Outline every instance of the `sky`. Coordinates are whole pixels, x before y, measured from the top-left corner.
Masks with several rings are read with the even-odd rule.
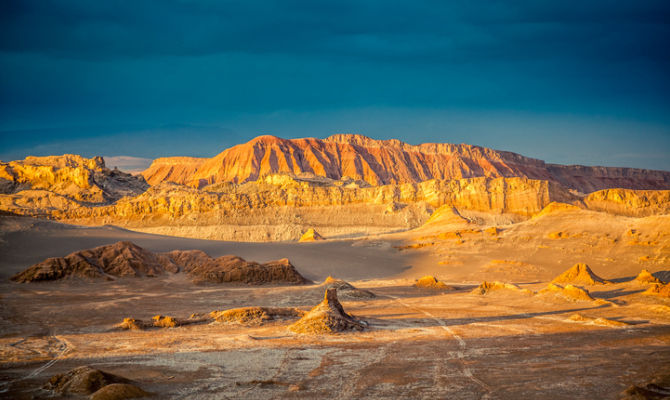
[[[173,155],[211,157],[228,147],[266,133],[282,137],[325,137],[337,133],[358,133],[378,139],[396,138],[410,143],[435,142],[466,143],[515,152],[556,163],[619,166],[670,170],[670,3],[666,1],[383,1],[341,0],[334,2],[298,1],[175,1],[3,0],[0,5],[0,159],[6,161],[32,155],[74,153],[86,156],[103,155],[120,164]]]

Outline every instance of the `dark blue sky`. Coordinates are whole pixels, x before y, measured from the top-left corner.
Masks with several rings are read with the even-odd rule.
[[[376,138],[397,138],[414,144],[429,141],[468,143],[517,152],[552,162],[630,166],[670,170],[670,1],[488,1],[340,1],[329,3],[310,1],[88,1],[0,1],[0,160],[16,159],[31,154],[125,155],[150,158],[168,155],[212,156],[226,147],[265,133],[288,137],[322,137],[341,132],[361,133]]]

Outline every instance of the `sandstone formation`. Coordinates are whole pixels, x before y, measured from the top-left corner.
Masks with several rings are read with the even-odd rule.
[[[462,217],[456,208],[452,206],[447,204],[448,205],[443,205],[438,208],[432,213],[430,217],[422,227],[435,226],[440,227],[444,225],[459,225],[468,224],[469,222],[466,218]]]
[[[233,282],[249,284],[279,283],[296,284],[303,284],[309,282],[301,276],[287,258],[261,264],[251,261],[247,261],[239,257],[231,255],[224,256],[213,259],[203,252],[198,250],[182,251],[177,250],[164,254],[193,278],[195,282],[207,282],[216,283]]]
[[[181,184],[189,180],[203,163],[208,160],[206,158],[186,157],[165,157],[154,160],[149,168],[142,172],[142,175],[150,185],[156,185],[165,182],[179,183]]]
[[[554,201],[548,204],[538,213],[533,216],[534,218],[541,217],[547,215],[560,213],[565,212],[578,211],[581,209],[574,205]]]
[[[322,236],[312,228],[310,228],[303,234],[299,240],[299,242],[308,242],[324,240],[326,239]]]
[[[34,192],[45,191],[49,193],[79,202],[96,204],[116,201],[125,196],[135,196],[145,191],[149,187],[142,177],[136,177],[120,171],[106,168],[102,156],[89,159],[76,155],[67,154],[62,156],[34,157],[28,157],[23,160],[6,162],[0,162],[0,194],[9,195],[16,194],[21,195],[24,191],[29,196]]]
[[[295,333],[310,334],[330,334],[344,331],[355,330],[362,331],[366,325],[345,312],[338,299],[337,294],[337,289],[326,289],[324,299],[321,303],[313,308],[299,320],[288,328]]]
[[[595,318],[586,316],[579,314],[572,314],[567,320],[567,321],[584,323],[589,324],[608,327],[626,327],[631,325],[627,323],[602,317]]]
[[[639,217],[651,215],[670,214],[670,191],[666,190],[634,190],[617,188],[597,191],[590,194],[583,199],[583,202],[587,208],[598,211],[602,211],[620,215]]]
[[[237,323],[247,325],[260,325],[268,321],[285,320],[290,320],[300,318],[306,313],[298,308],[282,307],[243,307],[220,311],[214,311],[210,313],[211,318],[220,323]]]
[[[484,281],[476,288],[471,291],[472,294],[482,295],[486,295],[493,292],[506,291],[516,292],[530,295],[533,293],[527,289],[522,289],[516,285],[507,283],[499,282],[488,282]]]
[[[67,394],[89,395],[108,385],[116,383],[126,384],[132,382],[128,379],[92,368],[88,366],[80,366],[64,374],[53,375],[45,386],[45,389],[50,390],[62,395]]]
[[[583,208],[637,217],[670,213],[670,190],[646,190],[612,189],[613,186],[658,189],[667,187],[669,172],[593,167],[561,167],[513,154],[468,145],[428,144],[413,146],[395,140],[379,141],[355,135],[337,135],[326,139],[283,139],[265,136],[227,150],[212,159],[177,157],[158,159],[143,174],[153,186],[148,189],[142,178],[107,169],[102,158],[85,159],[79,156],[35,157],[0,164],[0,213],[42,217],[75,224],[94,225],[110,224],[150,233],[220,240],[251,241],[277,241],[294,240],[311,228],[326,237],[354,237],[413,229],[425,224],[436,229],[446,224],[482,223],[477,214],[504,215],[504,220],[516,222],[537,215],[541,216]],[[584,196],[594,188],[607,188]]]
[[[663,282],[659,279],[652,275],[648,270],[644,269],[637,275],[637,276],[634,280],[635,282],[645,284],[653,283],[658,284],[663,284]]]
[[[200,187],[221,182],[239,183],[256,180],[266,175],[278,173],[289,173],[294,174],[309,173],[337,180],[347,177],[352,179],[365,181],[372,185],[415,183],[433,179],[441,180],[480,177],[525,177],[533,179],[551,180],[573,189],[586,193],[601,189],[618,187],[640,189],[670,189],[670,172],[624,168],[570,166],[554,165],[513,153],[464,144],[428,143],[415,146],[396,140],[375,140],[361,135],[339,134],[322,140],[313,138],[293,139],[284,139],[272,136],[260,136],[246,143],[235,146],[204,162],[189,177],[183,174],[184,168],[175,168],[175,172],[164,176],[164,180]],[[165,171],[159,165],[166,162],[162,159],[144,173],[148,181],[156,182],[156,171]],[[190,160],[184,163],[192,165]]]
[[[670,298],[670,284],[655,284],[652,286],[642,294],[655,296],[665,298]]]
[[[319,286],[326,289],[337,289],[338,296],[352,299],[371,298],[377,297],[376,295],[370,291],[357,288],[344,280],[336,279],[330,276],[328,276],[324,282]]]
[[[74,252],[64,257],[54,257],[32,266],[26,270],[12,277],[13,281],[24,283],[29,282],[48,281],[72,278],[84,278],[93,279],[97,278],[155,276],[169,272],[174,273],[178,272],[178,268],[167,260],[130,242],[124,241],[109,245],[101,246],[91,249]]]
[[[231,255],[214,258],[199,250],[177,250],[167,253],[153,253],[127,241],[123,241],[110,245],[99,246],[93,249],[78,251],[63,257],[54,257],[32,266],[20,273],[13,276],[11,280],[22,283],[76,278],[91,279],[102,278],[156,276],[168,273],[184,272],[191,276],[194,282],[229,283],[239,283],[256,285],[269,283],[302,284],[309,282],[300,275],[288,259],[283,259],[261,264]]]
[[[552,283],[562,284],[585,285],[596,285],[609,283],[609,282],[599,277],[591,270],[589,266],[583,263],[578,263],[554,279]]]
[[[106,385],[91,395],[90,400],[119,400],[150,397],[154,394],[145,391],[135,385],[120,383],[112,383],[114,384]]]
[[[414,285],[415,287],[423,289],[438,290],[451,290],[455,288],[447,285],[443,282],[438,280],[433,276],[424,276],[416,281]]]
[[[569,284],[562,286],[552,283],[550,283],[547,287],[539,291],[538,294],[551,294],[558,295],[565,299],[572,301],[593,301],[594,299],[587,290],[581,288],[573,285]]]

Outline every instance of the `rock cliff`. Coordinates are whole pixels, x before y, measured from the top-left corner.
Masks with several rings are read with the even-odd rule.
[[[43,198],[48,196],[40,195],[34,191],[46,191],[75,201],[89,203],[102,203],[115,201],[125,196],[135,196],[147,189],[148,185],[142,177],[136,177],[120,171],[107,169],[102,157],[95,157],[90,159],[75,155],[66,154],[61,156],[35,157],[28,157],[23,160],[7,162],[0,162],[0,193],[8,195],[31,190],[33,197]]]
[[[313,138],[285,139],[272,136],[260,136],[248,142],[227,149],[218,155],[199,164],[191,159],[185,159],[180,166],[178,159],[171,159],[169,168],[165,167],[166,159],[158,159],[143,175],[151,184],[167,181],[198,187],[224,182],[242,183],[256,180],[270,174],[282,173],[299,175],[305,173],[337,180],[345,178],[363,181],[375,186],[391,184],[417,183],[428,180],[447,180],[478,177],[524,177],[532,179],[556,181],[566,187],[585,193],[607,188],[656,189],[670,189],[670,172],[627,168],[572,166],[548,164],[541,160],[526,157],[514,153],[465,144],[431,143],[412,145],[396,140],[374,140],[361,135],[339,134],[322,140]]]

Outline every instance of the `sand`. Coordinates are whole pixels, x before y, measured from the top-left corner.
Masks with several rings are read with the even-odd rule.
[[[550,214],[518,224],[500,225],[496,236],[486,232],[463,235],[464,243],[438,238],[433,246],[400,251],[393,247],[410,244],[426,232],[409,232],[356,240],[332,240],[309,243],[235,243],[183,239],[136,233],[112,227],[84,228],[24,219],[1,219],[0,268],[0,396],[11,398],[46,397],[40,388],[53,376],[85,365],[131,379],[142,390],[166,399],[275,398],[542,398],[565,399],[616,398],[629,387],[644,387],[656,377],[670,374],[670,299],[643,294],[647,287],[632,281],[642,268],[636,261],[642,251],[652,256],[644,267],[656,276],[663,276],[664,256],[658,220],[624,218],[611,221],[596,230],[597,221],[552,220]],[[127,239],[153,252],[164,252],[180,249],[201,249],[214,258],[230,253],[261,262],[287,257],[303,275],[317,284],[250,287],[209,283],[195,284],[183,274],[89,282],[68,281],[28,284],[10,283],[9,277],[42,259]],[[261,319],[260,323],[213,323],[204,319],[210,312],[251,307],[297,309],[307,313],[324,298],[325,280],[330,274],[374,296],[338,298],[346,313],[368,323],[363,330],[348,330],[334,334],[300,335],[288,330],[294,318]],[[589,264],[594,272],[612,282],[586,288],[593,300],[572,302],[559,296],[526,295],[546,288],[552,279],[580,261]],[[170,317],[177,326],[121,331],[115,326],[126,318],[153,323]],[[446,292],[413,287],[416,279],[427,274],[455,288]],[[499,281],[519,288],[480,295],[470,294],[481,282]],[[639,241],[660,243],[652,246],[631,245],[625,237],[631,226],[639,230]],[[568,239],[547,239],[550,229],[571,232]],[[545,249],[536,248],[556,240],[569,242]],[[178,324],[191,319],[198,323]]]

